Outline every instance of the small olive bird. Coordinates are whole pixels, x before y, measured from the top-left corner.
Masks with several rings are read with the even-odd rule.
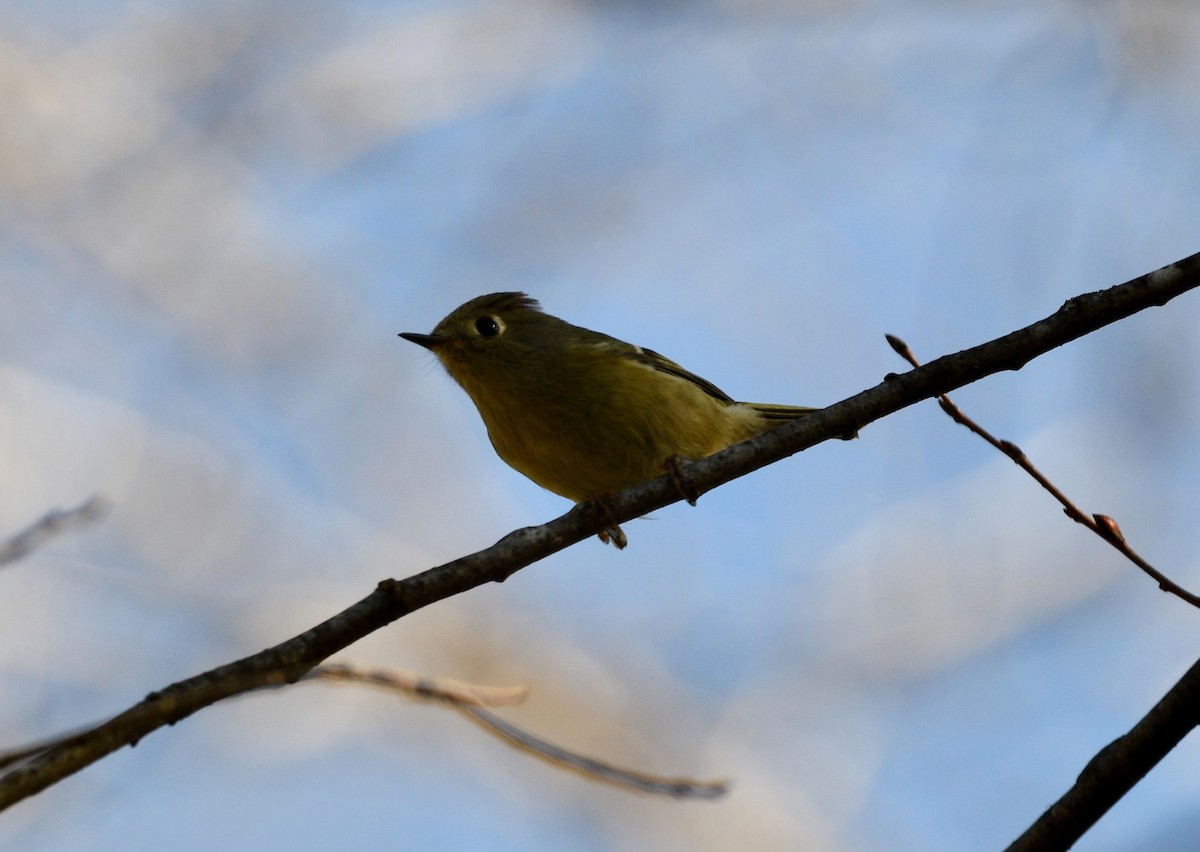
[[[696,460],[817,409],[804,407],[738,402],[710,382],[657,353],[575,325],[544,313],[535,300],[517,291],[478,296],[448,314],[430,334],[402,333],[401,337],[429,349],[471,398],[482,417],[495,450],[504,461],[539,485],[576,503],[593,501],[669,471],[681,460]],[[622,549],[626,536],[615,523],[599,536]]]

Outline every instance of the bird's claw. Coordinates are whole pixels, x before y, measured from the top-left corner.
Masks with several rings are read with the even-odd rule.
[[[678,492],[690,505],[696,506],[700,494],[686,477],[685,463],[683,459],[676,455],[672,455],[665,459],[662,466]]]
[[[584,502],[594,511],[610,522],[611,526],[599,532],[597,537],[604,543],[610,543],[619,550],[624,549],[628,544],[627,538],[621,529],[612,513],[610,505],[615,496],[611,491],[587,498]]]

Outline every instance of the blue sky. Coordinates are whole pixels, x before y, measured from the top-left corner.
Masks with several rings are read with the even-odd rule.
[[[1069,296],[1113,285],[1197,251],[1199,12],[1175,3],[870,2],[843,6],[734,0],[689,4],[530,2],[195,3],[8,3],[0,14],[4,121],[0,139],[0,535],[97,492],[112,502],[111,516],[0,572],[0,731],[16,743],[118,712],[150,690],[290,637],[365,595],[381,577],[410,575],[568,508],[499,462],[469,401],[426,353],[400,340],[484,291],[525,289],[555,315],[661,351],[743,400],[826,405],[903,368],[882,337],[898,333],[927,361],[1049,315]],[[442,710],[359,690],[312,685],[228,703],[145,739],[4,815],[0,844],[26,849],[229,848],[680,849],[954,850],[1005,846],[1063,791],[1096,750],[1130,727],[1193,662],[1200,619],[1074,525],[1009,463],[926,403],[681,506],[629,525],[624,553],[587,541],[510,579],[421,612],[348,649],[353,658],[481,683],[528,683],[532,699],[504,716],[564,745],[655,773],[732,778],[733,792],[720,803],[666,803],[600,787],[529,760]],[[1200,588],[1192,510],[1200,467],[1200,307],[1192,294],[956,394],[971,415],[1022,446],[1084,509],[1112,514],[1147,558],[1188,587]],[[1078,847],[1190,849],[1199,841],[1195,743],[1185,742]]]

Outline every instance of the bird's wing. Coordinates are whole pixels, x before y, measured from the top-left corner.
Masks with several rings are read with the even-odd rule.
[[[661,372],[681,378],[697,386],[707,394],[723,402],[734,403],[733,398],[709,381],[691,372],[657,352],[639,347],[630,347],[636,350],[636,354],[631,356],[637,361]]]
[[[715,399],[730,403],[735,402],[729,395],[707,380],[691,372],[657,352],[597,333],[592,345],[599,346],[630,360],[658,371],[690,382]]]
[[[589,341],[589,345],[600,347],[660,372],[688,381],[715,399],[732,404],[737,402],[713,383],[689,371],[675,362],[652,350],[636,346],[598,332],[589,332],[594,336]],[[765,420],[791,420],[817,410],[813,407],[780,405],[756,403],[741,403],[755,409]]]
[[[601,348],[625,358],[663,373],[688,381],[715,399],[729,403],[736,402],[733,398],[709,381],[689,371],[675,362],[652,350],[637,346],[601,333],[585,329],[579,329],[588,333],[587,345]]]

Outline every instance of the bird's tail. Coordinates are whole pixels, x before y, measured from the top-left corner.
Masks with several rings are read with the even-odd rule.
[[[794,420],[819,410],[813,407],[792,406],[752,403],[744,403],[752,408],[762,416],[764,420],[769,421],[772,427],[779,425],[784,422]],[[857,431],[841,436],[841,440],[851,440],[858,437]]]
[[[751,403],[742,403],[751,407],[766,419],[773,421],[784,421],[793,420],[820,409],[812,407]]]

